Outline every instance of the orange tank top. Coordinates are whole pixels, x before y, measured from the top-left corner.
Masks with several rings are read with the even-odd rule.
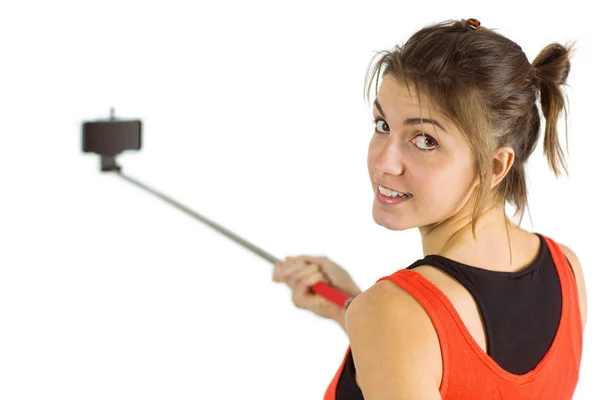
[[[559,276],[562,298],[562,307],[560,319],[554,340],[546,354],[534,369],[522,375],[515,375],[501,368],[474,340],[451,302],[438,288],[417,272],[406,269],[400,270],[391,275],[380,278],[377,282],[386,279],[393,281],[413,296],[426,310],[435,328],[440,344],[443,366],[443,374],[439,390],[443,400],[518,400],[545,399],[560,400],[572,398],[578,380],[582,349],[582,336],[583,332],[576,281],[566,258],[557,243],[542,234],[547,243]],[[324,400],[336,400],[336,391],[338,382],[350,350],[349,345],[342,362],[326,391]]]

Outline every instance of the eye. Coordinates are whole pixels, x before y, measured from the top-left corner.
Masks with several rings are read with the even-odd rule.
[[[377,127],[380,126],[384,129],[388,128],[387,129],[389,132],[389,127],[385,121],[386,120],[380,119],[382,118],[378,118],[371,121],[377,126],[375,128],[377,133],[384,133]],[[383,124],[379,125],[379,123],[381,123]]]
[[[416,144],[419,149],[425,151],[430,151],[435,149],[438,145],[438,144],[435,139],[434,139],[430,136],[426,134],[421,134],[415,138],[417,140],[417,144]],[[419,146],[419,142],[424,146],[424,147]]]
[[[416,147],[423,151],[430,151],[434,149],[439,146],[437,142],[434,138],[429,135],[421,133],[415,138],[417,141]],[[371,121],[376,124],[376,129],[375,127],[377,133],[390,133],[381,130],[389,131],[389,127],[387,123],[382,118],[377,118]],[[381,129],[378,128],[381,127]]]

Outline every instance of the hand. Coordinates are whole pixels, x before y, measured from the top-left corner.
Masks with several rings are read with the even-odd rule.
[[[356,285],[348,273],[341,267],[326,257],[297,256],[295,257],[286,257],[284,261],[276,263],[273,275],[273,281],[286,283],[292,290],[292,300],[296,307],[309,310],[322,317],[334,319],[344,327],[344,320],[345,310],[334,303],[310,290],[312,286],[319,282],[323,282],[352,297],[358,296],[361,292],[360,288]]]

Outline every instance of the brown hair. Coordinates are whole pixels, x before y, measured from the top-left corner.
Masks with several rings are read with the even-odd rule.
[[[420,105],[420,92],[425,93],[434,109],[457,127],[473,152],[480,182],[472,214],[472,232],[475,239],[475,226],[488,201],[512,203],[516,208],[514,216],[519,215],[520,226],[527,203],[527,190],[524,165],[536,146],[539,137],[540,120],[536,99],[539,90],[541,108],[546,121],[544,143],[544,152],[556,177],[560,176],[559,161],[568,176],[567,167],[557,133],[557,122],[560,113],[564,108],[566,125],[567,110],[565,106],[566,95],[561,92],[560,86],[565,84],[570,70],[570,57],[573,50],[573,44],[566,47],[558,43],[553,43],[545,47],[531,64],[519,45],[494,31],[481,26],[475,27],[465,20],[449,20],[427,26],[412,35],[403,46],[377,52],[382,57],[369,67],[365,81],[365,97],[370,103],[369,94],[376,73],[378,78],[383,67],[382,77],[389,73],[399,84],[403,80],[410,92],[411,85],[415,87]],[[502,181],[490,191],[493,167],[493,150],[501,146],[511,146],[515,153],[513,165]]]

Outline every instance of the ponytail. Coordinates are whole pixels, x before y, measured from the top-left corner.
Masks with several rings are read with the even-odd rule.
[[[565,101],[568,97],[562,93],[560,86],[565,85],[570,69],[570,57],[573,51],[573,43],[566,48],[562,45],[557,43],[552,43],[544,48],[532,63],[534,70],[535,77],[539,87],[541,108],[546,121],[544,143],[544,155],[547,156],[549,165],[557,178],[560,174],[559,161],[568,177],[568,172],[564,154],[559,142],[557,130],[557,123],[560,113],[564,108],[565,116],[565,123],[567,146],[567,153],[568,148],[567,108],[565,106]]]

